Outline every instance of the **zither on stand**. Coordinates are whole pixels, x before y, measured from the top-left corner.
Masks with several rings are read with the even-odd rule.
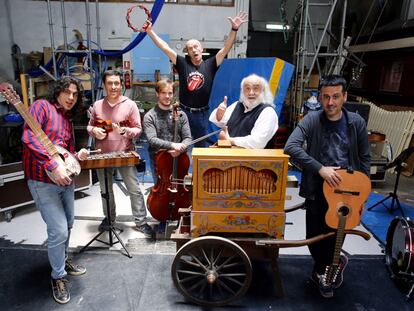
[[[117,232],[117,229],[122,234],[123,230],[115,227],[112,222],[110,210],[110,201],[109,194],[108,179],[107,168],[104,168],[104,172],[105,180],[104,178],[105,186],[105,192],[100,195],[105,199],[106,203],[107,215],[108,225],[102,226],[99,228],[100,232],[79,251],[82,252],[86,250],[90,244],[91,244],[95,241],[98,241],[107,245],[111,247],[115,244],[119,242],[122,246],[126,253],[129,258],[132,258],[125,245]],[[98,239],[104,232],[108,232],[109,236],[109,242]],[[116,237],[117,241],[113,242],[113,235]]]

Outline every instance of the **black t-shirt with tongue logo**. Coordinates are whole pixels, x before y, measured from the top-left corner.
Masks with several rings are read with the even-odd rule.
[[[180,102],[187,107],[198,108],[207,107],[213,83],[214,77],[218,69],[215,56],[214,56],[202,62],[198,67],[193,64],[188,56],[184,57],[177,55],[176,67],[179,75],[179,81],[180,85],[179,90],[179,94]]]

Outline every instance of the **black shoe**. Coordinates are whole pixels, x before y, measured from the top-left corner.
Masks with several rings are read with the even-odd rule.
[[[327,298],[332,298],[334,294],[333,291],[333,290],[331,285],[326,283],[326,279],[325,275],[319,275],[318,273],[314,271],[312,274],[311,279],[318,287],[320,293],[322,297]]]
[[[61,304],[66,304],[70,299],[70,294],[66,284],[68,282],[65,278],[61,278],[59,279],[51,279],[53,297],[55,301]]]
[[[73,264],[71,260],[67,260],[65,263],[65,271],[66,271],[68,275],[75,276],[77,276],[82,275],[86,273],[86,268],[82,266],[77,264]]]
[[[347,256],[343,255],[341,255],[340,258],[340,262],[338,268],[338,272],[336,277],[333,283],[332,284],[332,288],[335,289],[339,288],[342,285],[343,281],[343,274],[346,267],[348,263],[348,259]]]
[[[138,231],[144,234],[146,238],[153,238],[155,237],[155,233],[151,226],[150,226],[146,223],[141,225],[140,225],[136,227],[137,231]]]

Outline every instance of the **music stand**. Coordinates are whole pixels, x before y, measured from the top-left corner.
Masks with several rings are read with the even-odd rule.
[[[394,169],[397,173],[396,180],[394,186],[393,192],[390,192],[388,196],[368,208],[368,210],[372,210],[372,209],[380,204],[383,204],[387,210],[391,213],[397,208],[405,219],[405,215],[401,206],[397,193],[399,181],[402,169],[405,165],[404,161],[406,161],[409,156],[414,152],[414,147],[409,147],[400,153],[400,154],[394,161],[384,167],[385,170],[395,167]],[[382,203],[391,198],[392,199],[391,206],[389,207]],[[397,207],[395,209],[394,207],[395,202]]]
[[[104,168],[104,173],[105,193],[100,195],[105,199],[106,203],[107,215],[108,225],[101,226],[100,231],[96,236],[83,247],[80,251],[81,252],[87,249],[89,245],[93,243],[94,241],[98,241],[107,245],[111,247],[115,244],[119,242],[125,251],[127,256],[130,258],[132,258],[125,245],[120,237],[117,232],[118,229],[120,234],[124,230],[114,227],[111,217],[110,208],[109,190],[108,183],[108,179],[107,168]],[[100,236],[107,231],[109,235],[109,242],[104,241],[99,239]],[[113,242],[113,235],[116,237],[117,241]]]

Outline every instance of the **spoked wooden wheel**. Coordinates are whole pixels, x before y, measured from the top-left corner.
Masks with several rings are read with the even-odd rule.
[[[210,236],[206,236],[192,240],[181,247],[175,257],[172,266],[172,276],[175,286],[186,298],[195,303],[204,306],[212,307],[224,305],[244,295],[250,285],[252,277],[252,266],[249,258],[243,249],[235,243],[225,238]]]

